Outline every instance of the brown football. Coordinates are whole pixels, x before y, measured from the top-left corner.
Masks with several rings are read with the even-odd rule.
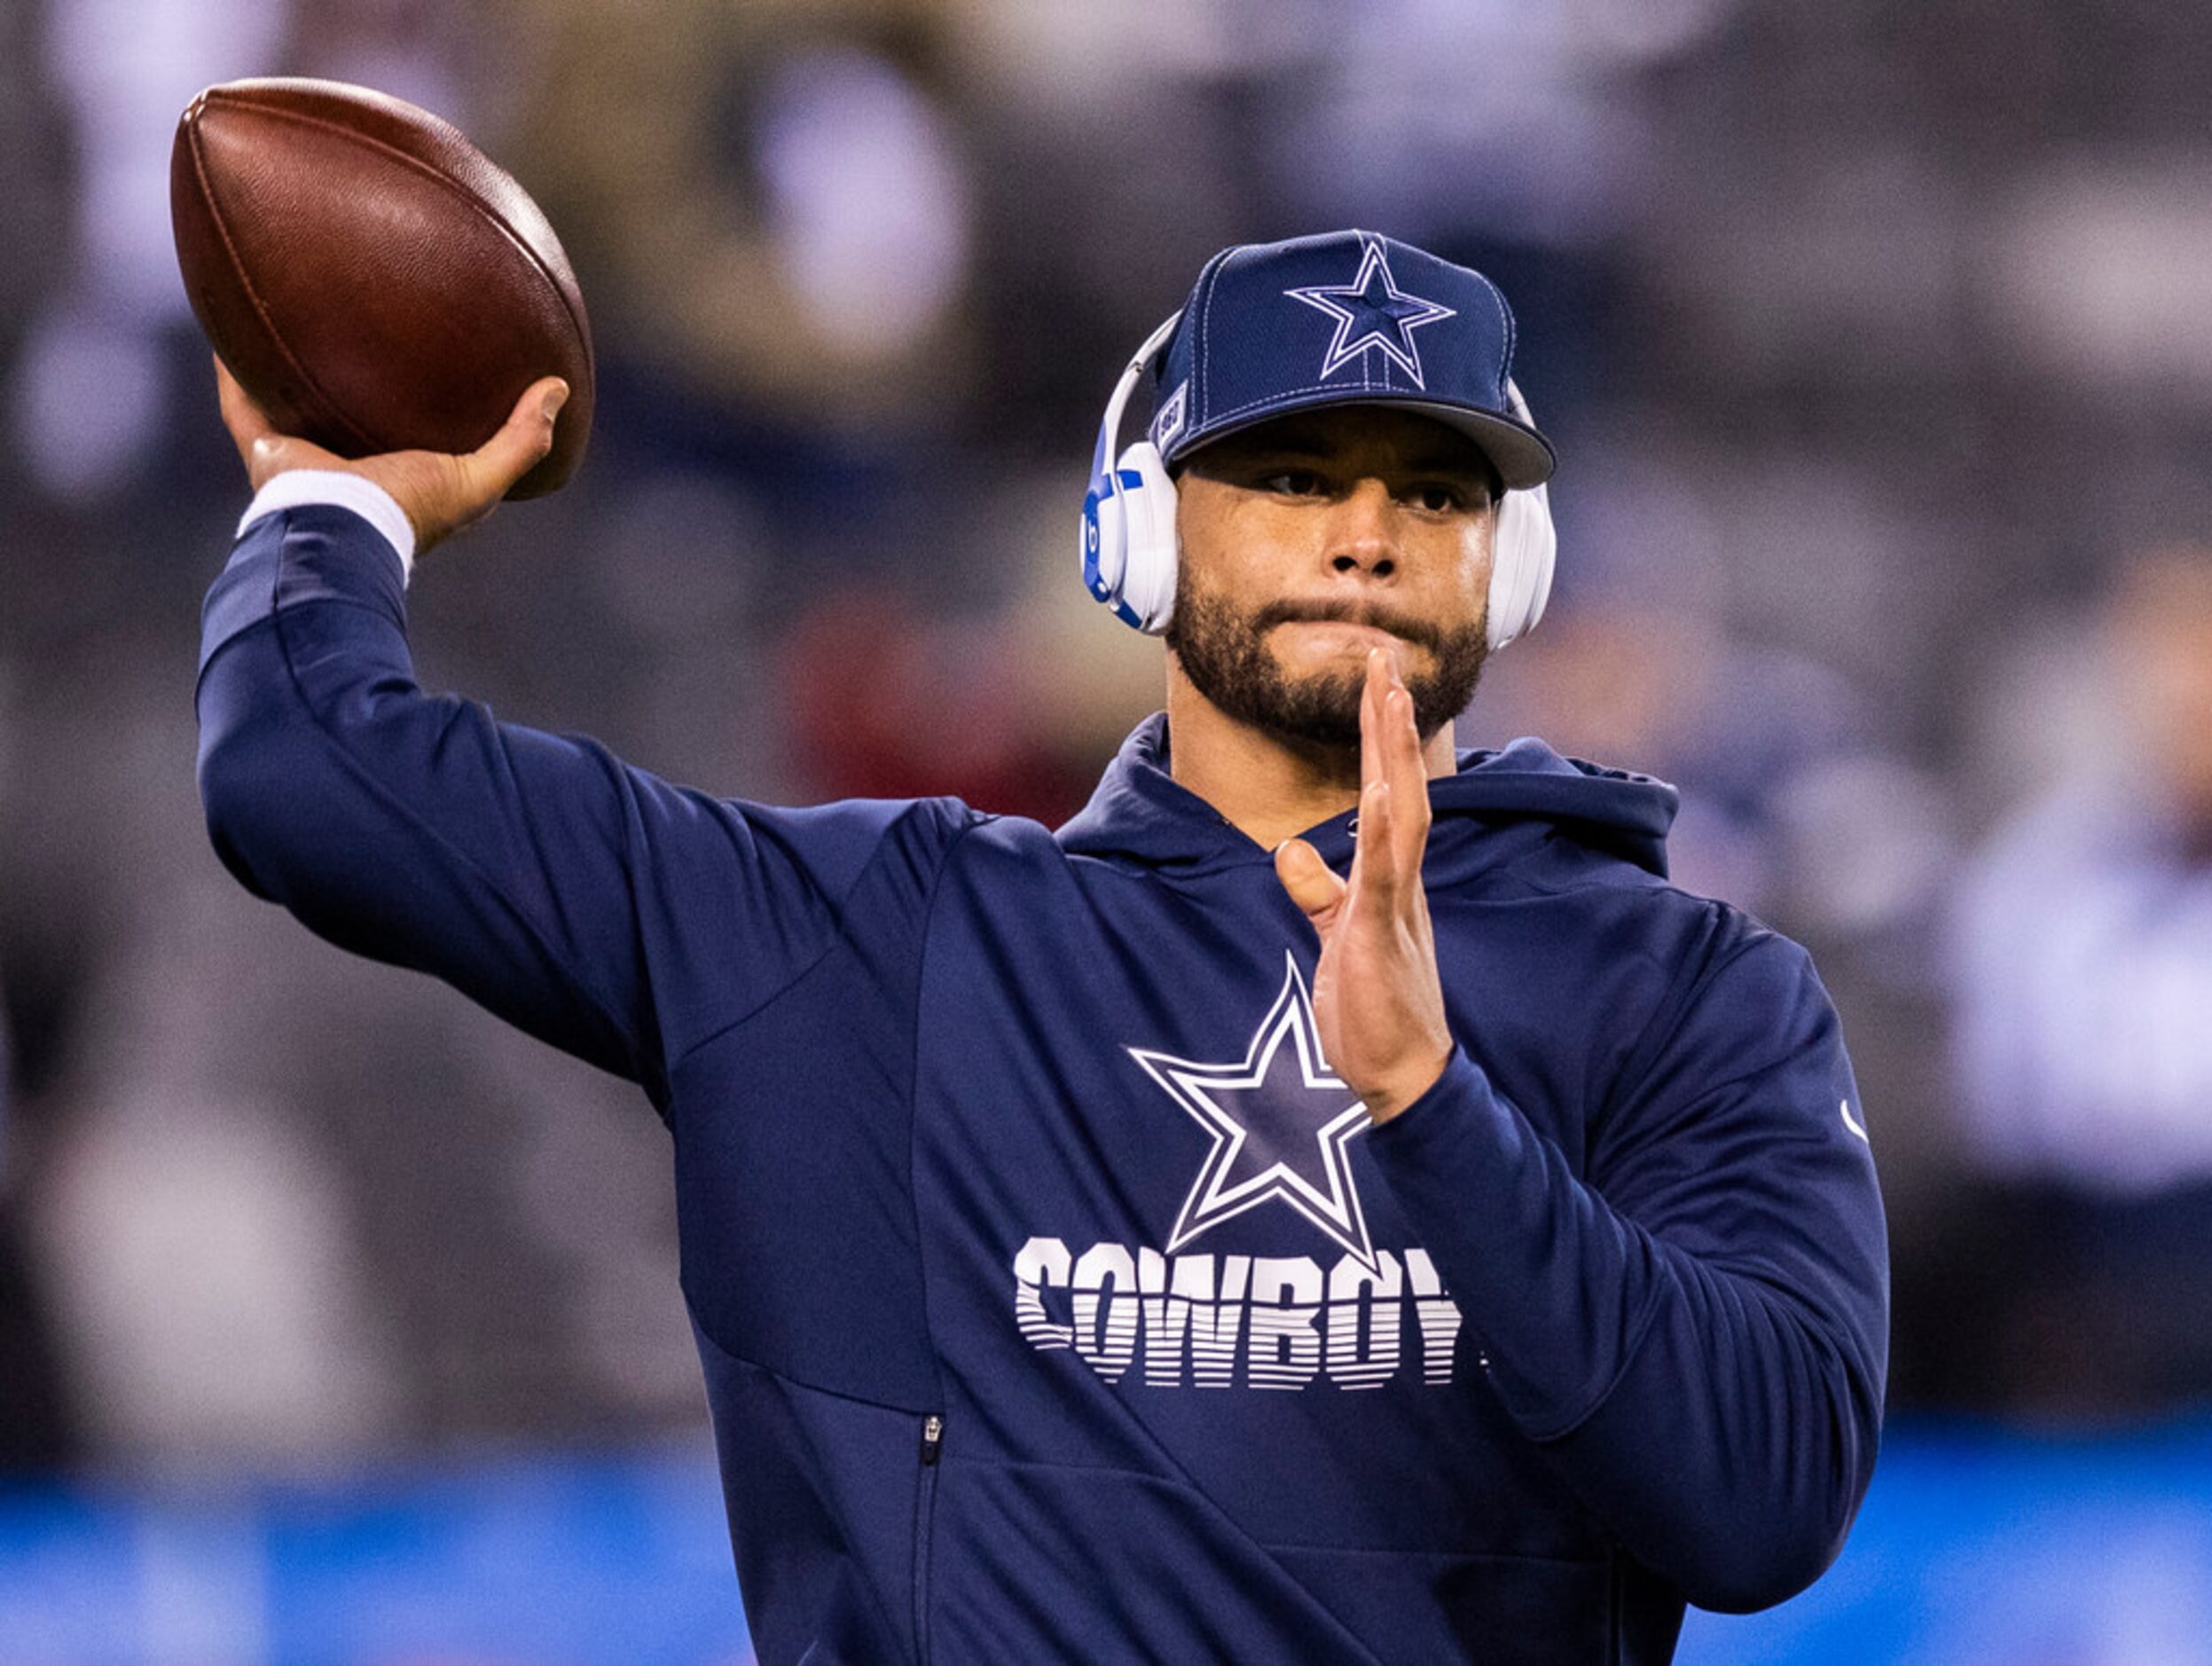
[[[412,105],[362,87],[301,78],[236,81],[204,90],[182,114],[171,157],[173,233],[190,303],[219,357],[278,427],[350,458],[411,448],[466,452],[490,437],[532,380],[557,373],[571,387],[550,452],[507,495],[537,497],[562,485],[582,459],[595,394],[592,341],[578,284],[551,225],[527,193],[450,123]]]

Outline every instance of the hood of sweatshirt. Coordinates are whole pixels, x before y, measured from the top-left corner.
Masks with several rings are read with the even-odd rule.
[[[1455,774],[1431,780],[1432,824],[1424,870],[1431,884],[1447,883],[1505,862],[1558,837],[1666,877],[1665,838],[1680,803],[1675,788],[1651,777],[1563,757],[1539,740],[1523,737],[1501,749],[1462,751]],[[1129,735],[1086,807],[1055,836],[1070,853],[1191,876],[1220,868],[1269,861],[1272,856],[1172,776],[1165,713],[1155,713]],[[1353,850],[1353,813],[1349,809],[1304,835],[1333,867],[1348,864]]]

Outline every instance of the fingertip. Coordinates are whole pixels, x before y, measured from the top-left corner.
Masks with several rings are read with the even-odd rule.
[[[1334,880],[1334,875],[1315,848],[1301,837],[1286,839],[1275,849],[1275,864],[1280,879],[1287,884],[1306,885],[1319,881]]]
[[[533,437],[542,444],[549,444],[554,420],[569,397],[569,385],[559,377],[545,377],[530,383],[520,395],[511,411],[506,427],[536,430]]]
[[[1275,863],[1278,880],[1293,902],[1311,918],[1318,918],[1337,901],[1344,892],[1345,882],[1331,870],[1310,844],[1302,839],[1293,837],[1275,847]]]
[[[259,409],[219,356],[212,356],[219,405],[226,416],[243,421],[253,427],[263,426],[256,420],[261,415]]]

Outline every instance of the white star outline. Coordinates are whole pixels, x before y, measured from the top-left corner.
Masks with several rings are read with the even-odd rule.
[[[1287,1036],[1295,1045],[1301,1083],[1312,1091],[1350,1090],[1329,1068],[1322,1052],[1311,999],[1294,957],[1286,952],[1286,976],[1282,990],[1255,1033],[1241,1064],[1201,1063],[1134,1047],[1126,1049],[1157,1085],[1208,1132],[1214,1143],[1177,1217],[1166,1251],[1173,1254],[1210,1229],[1276,1198],[1289,1204],[1370,1270],[1377,1265],[1349,1161],[1348,1143],[1370,1125],[1369,1114],[1358,1097],[1314,1132],[1329,1187],[1326,1194],[1281,1161],[1234,1186],[1223,1185],[1248,1137],[1246,1127],[1213,1098],[1208,1089],[1262,1088],[1278,1053]]]
[[[1333,317],[1337,326],[1318,379],[1325,381],[1349,361],[1377,347],[1406,372],[1416,388],[1425,390],[1425,381],[1413,331],[1420,326],[1457,315],[1455,309],[1398,290],[1380,240],[1367,239],[1357,278],[1348,286],[1319,286],[1285,290],[1283,294]],[[1356,320],[1354,312],[1335,297],[1348,295],[1364,298],[1378,267],[1390,300],[1409,303],[1420,310],[1392,319],[1397,340],[1371,326],[1355,341],[1346,341]]]

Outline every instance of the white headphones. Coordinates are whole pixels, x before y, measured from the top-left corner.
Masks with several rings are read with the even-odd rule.
[[[1080,531],[1083,578],[1091,594],[1131,626],[1154,636],[1165,631],[1173,613],[1177,581],[1176,489],[1157,447],[1142,437],[1116,454],[1125,409],[1155,356],[1165,347],[1181,317],[1180,310],[1157,327],[1138,350],[1117,384],[1102,419]],[[1494,651],[1532,629],[1541,617],[1551,586],[1557,544],[1545,484],[1505,491],[1495,524],[1486,625],[1488,646]],[[1511,414],[1533,428],[1533,417],[1517,387],[1509,380],[1506,389]]]

